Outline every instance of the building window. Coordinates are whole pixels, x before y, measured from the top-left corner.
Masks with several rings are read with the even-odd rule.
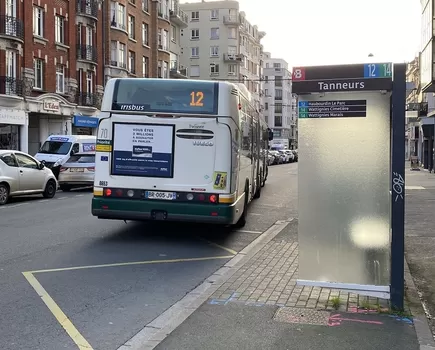
[[[44,9],[40,7],[34,6],[33,9],[33,34],[42,37],[44,36]]]
[[[162,17],[163,18],[168,19],[169,17],[168,13],[169,9],[169,7],[168,0],[159,0],[158,11],[158,16]]]
[[[275,113],[279,113],[282,114],[282,103],[275,103]]]
[[[163,78],[168,78],[169,76],[168,62],[164,61],[163,62]]]
[[[56,15],[55,18],[55,42],[65,44],[65,18],[61,16]]]
[[[219,64],[215,63],[210,63],[210,74],[213,75],[219,75]]]
[[[86,88],[88,93],[91,94],[93,93],[94,86],[93,82],[94,74],[92,71],[87,71],[86,78]]]
[[[130,73],[135,74],[135,52],[131,51],[129,51],[128,64],[128,69]]]
[[[282,127],[282,116],[275,116],[275,122],[274,126],[278,127]]]
[[[210,55],[211,57],[215,57],[219,56],[219,47],[217,46],[211,46],[210,49]]]
[[[122,30],[126,30],[126,13],[125,6],[120,4],[117,2],[112,1],[111,4],[111,26]]]
[[[191,40],[199,40],[199,29],[192,29],[191,32]]]
[[[219,28],[211,28],[211,38],[212,40],[216,40],[219,39]]]
[[[177,42],[176,37],[177,33],[176,28],[174,25],[171,25],[171,41],[175,43]]]
[[[142,9],[144,12],[148,12],[149,10],[149,6],[148,1],[150,0],[142,0]]]
[[[192,65],[194,66],[190,66],[190,77],[199,77],[200,75],[200,66],[198,65]]]
[[[218,20],[219,18],[219,10],[217,9],[214,9],[210,10],[210,19],[213,20]]]
[[[135,38],[135,17],[130,15],[128,17],[128,34],[129,38],[134,40]]]
[[[275,92],[275,100],[282,100],[282,90],[280,89],[276,89]]]
[[[111,41],[111,65],[114,66],[126,69],[126,45],[122,43],[115,41]]]
[[[284,77],[280,76],[275,76],[275,87],[282,87],[282,78]]]
[[[265,110],[268,110],[269,109],[269,105],[267,101],[265,104]]]
[[[199,47],[192,47],[191,50],[191,57],[194,58],[198,58],[199,56]]]
[[[231,39],[236,39],[237,37],[237,32],[236,28],[228,28],[228,38]]]
[[[236,65],[233,64],[229,64],[228,67],[228,73],[231,75],[235,75],[236,73]]]
[[[164,30],[159,28],[158,33],[158,49],[168,51],[168,35],[169,35],[168,31]]]
[[[61,65],[57,65],[56,68],[56,92],[61,94],[65,93],[65,66]]]
[[[148,40],[148,24],[144,23],[142,23],[142,41],[143,45],[148,46],[149,41]]]
[[[148,57],[144,56],[142,58],[142,73],[143,77],[147,78],[148,76],[149,59]]]
[[[195,12],[191,12],[191,21],[199,21],[199,11],[193,11]]]
[[[43,72],[44,64],[43,66],[44,61],[41,59],[35,58],[34,61],[34,89],[38,89],[42,90],[43,88],[43,84],[44,70]]]

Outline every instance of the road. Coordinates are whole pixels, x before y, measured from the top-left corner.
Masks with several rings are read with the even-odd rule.
[[[78,349],[77,344],[103,350],[117,349],[151,321],[179,300],[222,266],[275,222],[297,216],[297,163],[271,167],[267,184],[263,189],[261,198],[254,201],[249,209],[248,224],[241,230],[232,232],[208,226],[180,225],[155,225],[140,223],[99,220],[90,215],[90,190],[75,191],[68,193],[58,192],[54,199],[46,200],[39,196],[13,199],[8,205],[0,207],[0,276],[2,281],[0,291],[0,350],[39,349],[43,350]]]

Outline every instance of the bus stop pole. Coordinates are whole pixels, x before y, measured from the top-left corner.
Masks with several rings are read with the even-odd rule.
[[[392,206],[391,215],[391,227],[392,231],[391,244],[391,275],[390,294],[391,308],[397,310],[404,310],[404,260],[405,232],[404,228],[405,210],[405,120],[406,82],[406,64],[395,64],[393,70],[392,108],[391,133],[391,168],[392,172],[391,181]]]

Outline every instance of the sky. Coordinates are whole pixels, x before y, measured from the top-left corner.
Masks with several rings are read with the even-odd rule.
[[[411,61],[418,53],[420,49],[420,18],[421,14],[420,1],[416,0],[271,0],[264,1],[257,0],[239,0],[240,10],[245,12],[248,20],[253,24],[257,24],[260,30],[265,31],[266,35],[262,41],[265,51],[271,52],[272,56],[276,58],[283,58],[289,63],[289,67],[296,66],[374,62],[392,62],[401,63]],[[182,3],[202,2],[200,0],[181,0]],[[367,57],[371,52],[375,56],[371,58]]]

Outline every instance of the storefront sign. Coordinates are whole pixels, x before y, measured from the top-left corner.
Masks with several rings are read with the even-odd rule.
[[[97,128],[99,119],[95,117],[83,116],[75,115],[73,119],[73,122],[74,126],[79,127]]]
[[[14,110],[0,109],[0,124],[21,125],[26,125],[26,114],[24,110]]]
[[[44,101],[43,102],[43,109],[47,111],[58,112],[60,112],[60,103],[59,101],[51,100],[46,100]]]

